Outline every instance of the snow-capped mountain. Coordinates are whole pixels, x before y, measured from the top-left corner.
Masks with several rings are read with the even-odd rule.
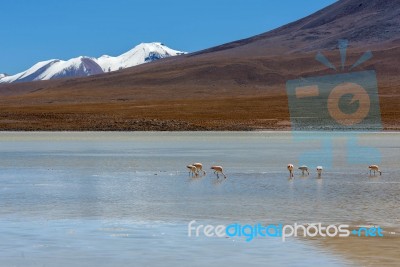
[[[78,57],[65,61],[56,59],[40,62],[36,64],[27,70],[12,76],[6,76],[0,79],[0,83],[5,83],[20,82],[42,80],[46,80],[67,77],[80,77],[103,73],[102,68],[96,63],[95,59],[90,58],[86,57]]]
[[[177,51],[167,47],[161,43],[143,43],[138,45],[131,50],[119,56],[115,57],[104,55],[97,59],[97,63],[101,66],[104,72],[108,72],[117,70],[138,65],[156,60],[167,57],[185,54],[185,52]]]
[[[115,57],[104,55],[99,58],[95,58],[82,56],[70,59],[66,61],[57,59],[48,60],[37,63],[27,70],[17,74],[9,76],[0,73],[0,83],[26,82],[28,81],[47,80],[68,77],[82,77],[113,71],[130,67],[153,61],[162,58],[184,54],[185,52],[178,51],[171,49],[160,43],[154,43],[143,43],[138,45],[129,51],[119,56]]]
[[[4,73],[0,73],[0,79],[5,77],[8,76],[8,75]]]

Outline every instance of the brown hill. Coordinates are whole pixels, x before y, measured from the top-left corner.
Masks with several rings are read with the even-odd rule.
[[[286,93],[286,80],[336,73],[315,60],[317,51],[323,52],[336,67],[340,65],[339,51],[335,49],[339,39],[349,39],[349,47],[346,67],[350,66],[367,50],[372,50],[373,58],[353,70],[376,69],[383,122],[386,129],[400,129],[400,84],[398,60],[400,56],[400,2],[385,0],[342,0],[307,17],[269,32],[187,55],[167,59],[112,73],[85,78],[6,85],[0,86],[0,111],[2,115],[0,122],[0,129],[80,130],[212,130],[287,129],[290,121]]]

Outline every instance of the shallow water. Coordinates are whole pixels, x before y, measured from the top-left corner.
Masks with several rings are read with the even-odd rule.
[[[163,133],[7,133],[0,133],[0,266],[7,266],[133,266],[187,266],[187,260],[200,266],[241,266],[245,265],[262,266],[292,265],[303,266],[321,265],[340,266],[352,263],[295,238],[285,243],[272,238],[246,242],[242,239],[208,238],[188,238],[187,223],[192,220],[212,224],[237,222],[266,223],[321,223],[373,224],[393,228],[400,227],[400,183],[398,162],[400,158],[400,134],[390,133],[360,134],[356,136],[358,145],[370,147],[360,149],[346,143],[347,139],[355,138],[347,133],[330,134],[329,138],[334,139],[333,147],[323,149],[327,134],[319,133],[261,132],[243,133],[231,132],[215,133],[211,132]],[[310,177],[303,177],[296,171],[295,179],[289,180],[286,163],[307,164],[312,168]],[[195,161],[203,163],[208,173],[205,177],[191,178],[184,166]],[[223,164],[228,179],[217,179],[208,168],[213,164]],[[382,176],[369,176],[367,165],[378,162],[383,170]],[[324,165],[323,179],[316,179],[315,165]]]

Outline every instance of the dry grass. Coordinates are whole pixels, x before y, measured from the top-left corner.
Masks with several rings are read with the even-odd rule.
[[[118,103],[75,104],[53,105],[42,105],[0,108],[2,115],[0,122],[0,129],[5,130],[252,130],[260,128],[284,128],[288,125],[277,123],[288,120],[287,105],[286,97],[279,97],[269,98],[262,98],[230,99],[184,100],[123,102]]]

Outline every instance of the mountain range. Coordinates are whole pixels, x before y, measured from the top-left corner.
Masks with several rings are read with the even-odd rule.
[[[106,55],[97,58],[82,56],[66,60],[55,59],[39,62],[37,63],[27,70],[17,74],[9,76],[4,74],[0,74],[0,83],[25,82],[43,80],[47,80],[70,77],[82,77],[104,73],[123,69],[154,61],[163,58],[184,54],[185,52],[174,50],[161,43],[155,42],[151,43],[143,43],[138,45],[129,51],[119,56],[114,57]]]
[[[400,55],[400,1],[388,0],[340,0],[311,15],[273,30],[254,36],[192,53],[165,58],[147,64],[87,77],[60,79],[45,81],[0,84],[0,128],[11,130],[197,130],[228,130],[291,129],[286,84],[288,80],[344,73],[367,51],[371,51],[373,57],[350,71],[375,70],[378,85],[380,108],[384,128],[388,130],[400,130],[400,66],[398,62]],[[348,39],[347,57],[342,71],[338,46],[338,39]],[[323,53],[337,70],[330,69],[316,60],[318,53]]]

